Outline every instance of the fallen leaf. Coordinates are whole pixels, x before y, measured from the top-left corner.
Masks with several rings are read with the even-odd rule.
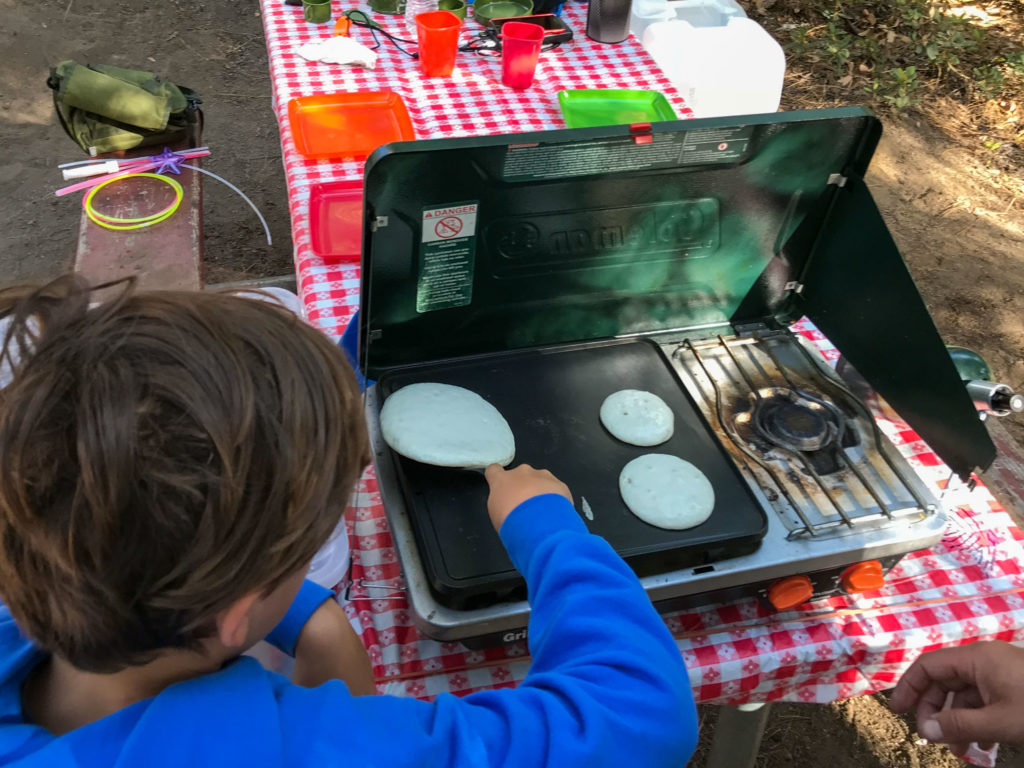
[[[849,74],[839,79],[838,84],[845,87],[850,86],[853,80],[853,76]]]
[[[890,29],[887,31],[886,40],[887,43],[891,43],[895,41],[896,35],[894,31]]]

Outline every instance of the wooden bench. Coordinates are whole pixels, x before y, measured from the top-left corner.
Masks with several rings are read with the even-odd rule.
[[[180,176],[171,176],[183,186],[183,198],[178,210],[165,221],[142,229],[126,231],[112,231],[94,224],[82,211],[74,269],[95,282],[103,282],[134,275],[142,287],[153,289],[197,290],[202,288],[202,261],[203,241],[202,218],[202,174],[183,167]],[[169,191],[161,190],[157,181],[149,179],[130,179],[109,186],[97,194],[95,203],[98,210],[117,218],[129,218],[147,215],[157,209]],[[118,159],[158,154],[163,147],[154,146],[100,156]],[[199,146],[201,121],[188,139],[169,148],[177,150]],[[200,165],[201,159],[193,159],[188,164]]]

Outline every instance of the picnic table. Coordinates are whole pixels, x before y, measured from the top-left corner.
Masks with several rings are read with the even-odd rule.
[[[697,701],[728,705],[778,701],[825,703],[892,687],[911,662],[924,651],[989,639],[1024,641],[1024,535],[983,485],[972,489],[950,478],[950,471],[907,425],[895,418],[884,418],[879,425],[924,480],[935,486],[950,514],[944,538],[935,548],[906,556],[890,574],[882,591],[822,600],[784,613],[771,612],[755,599],[666,614],[663,619],[680,644]],[[567,3],[563,18],[577,34],[573,43],[542,55],[534,87],[520,93],[500,86],[500,60],[463,53],[453,78],[423,78],[413,62],[385,43],[375,70],[308,63],[295,54],[301,44],[330,34],[330,25],[307,25],[300,10],[276,0],[261,0],[269,53],[275,109],[280,128],[291,215],[298,286],[308,320],[331,336],[339,336],[359,304],[359,264],[326,261],[313,252],[307,207],[312,183],[361,179],[362,162],[306,160],[296,149],[287,115],[287,102],[294,97],[342,91],[392,90],[403,96],[419,139],[547,130],[564,127],[555,94],[565,88],[639,88],[663,92],[681,118],[693,116],[680,95],[634,38],[618,45],[601,45],[584,37],[586,7]],[[353,557],[346,609],[369,652],[380,692],[429,699],[446,692],[456,694],[514,686],[526,676],[530,661],[525,642],[476,650],[423,637],[414,626],[402,588],[402,577],[372,468],[361,478],[349,518]],[[839,352],[806,320],[795,329],[814,342],[826,359],[834,361]],[[400,17],[377,16],[402,33]],[[373,43],[366,29],[352,33],[363,43]],[[333,0],[335,18],[348,5]],[[469,20],[466,35],[477,26]]]

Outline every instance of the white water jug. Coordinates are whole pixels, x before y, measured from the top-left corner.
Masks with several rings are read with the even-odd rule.
[[[775,112],[779,107],[785,71],[785,58],[781,47],[759,24],[745,17],[732,17],[722,26],[697,27],[687,21],[676,19],[651,23],[643,33],[642,44],[681,93],[697,117],[710,117]]]

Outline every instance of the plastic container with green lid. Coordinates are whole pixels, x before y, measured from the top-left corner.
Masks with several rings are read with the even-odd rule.
[[[676,120],[677,116],[664,95],[656,91],[616,89],[583,89],[559,91],[558,98],[567,128],[579,128]]]

